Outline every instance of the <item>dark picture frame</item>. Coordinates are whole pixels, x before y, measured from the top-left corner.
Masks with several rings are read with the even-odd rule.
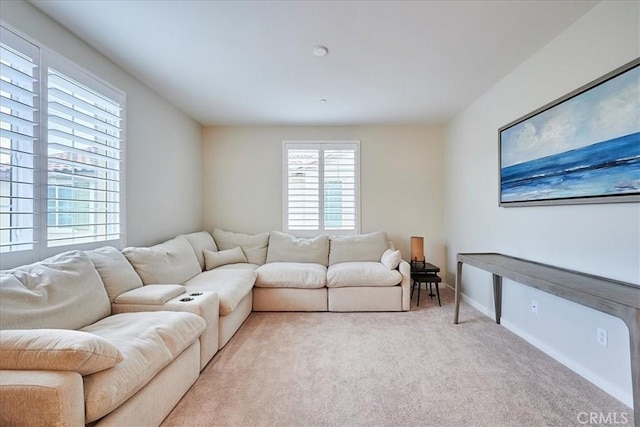
[[[521,206],[640,202],[640,57],[556,100],[498,129],[499,143],[499,205],[503,207]]]

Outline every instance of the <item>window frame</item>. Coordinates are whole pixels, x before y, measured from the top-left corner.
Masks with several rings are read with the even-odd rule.
[[[35,156],[33,185],[34,203],[34,241],[32,249],[0,253],[0,268],[7,269],[41,260],[59,253],[71,250],[89,250],[108,245],[122,248],[126,246],[126,181],[125,177],[127,132],[127,97],[125,92],[52,49],[4,21],[0,19],[0,27],[38,49],[37,81],[36,85],[38,93],[36,119],[37,128],[33,151]],[[50,214],[57,214],[49,211],[48,158],[49,141],[48,134],[48,68],[55,69],[68,77],[98,93],[119,103],[121,110],[120,121],[119,168],[119,238],[86,243],[50,246],[48,239],[48,219]]]
[[[282,144],[282,226],[283,232],[299,237],[312,237],[320,235],[354,235],[360,233],[361,221],[361,189],[360,166],[360,140],[309,140],[305,141],[299,140],[285,140]],[[288,153],[289,149],[319,149],[319,187],[318,191],[319,201],[319,227],[315,230],[295,230],[289,229],[288,207],[289,197]],[[353,230],[338,230],[325,228],[325,199],[324,176],[325,172],[324,167],[324,151],[334,149],[342,149],[353,149],[354,153],[355,205],[355,225]]]

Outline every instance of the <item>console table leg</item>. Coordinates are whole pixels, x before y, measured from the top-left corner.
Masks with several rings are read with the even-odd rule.
[[[502,276],[497,275],[493,273],[493,283],[494,303],[496,322],[498,324],[500,324],[501,316],[502,294]]]
[[[634,422],[635,425],[640,425],[640,337],[638,336],[640,333],[640,310],[635,309],[628,314],[629,321],[626,322],[629,329],[630,339],[630,349],[631,365],[632,383]]]
[[[457,271],[455,285],[455,297],[454,320],[454,324],[458,324],[459,315],[460,295],[460,291],[462,272],[462,267],[463,263],[459,261],[457,263]]]

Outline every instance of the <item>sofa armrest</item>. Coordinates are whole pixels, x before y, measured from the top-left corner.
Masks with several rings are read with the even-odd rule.
[[[185,293],[186,291],[183,285],[157,284],[152,284],[136,288],[128,291],[116,297],[113,302],[117,304],[131,304],[154,305],[161,305],[176,297]]]
[[[207,325],[205,330],[200,337],[201,359],[201,369],[205,367],[208,362],[218,350],[219,320],[219,298],[216,292],[192,292],[179,295],[161,304],[125,303],[118,303],[114,301],[111,306],[113,314],[132,312],[159,311],[179,311],[190,312],[199,315],[206,321]],[[156,285],[159,286],[169,286],[167,285]]]
[[[216,323],[219,316],[219,299],[217,293],[213,292],[192,292],[186,293],[186,289],[185,292],[162,303],[153,302],[149,303],[141,302],[136,302],[116,303],[117,299],[111,304],[112,314],[116,314],[132,312],[161,311],[179,311],[195,313],[208,320],[206,314],[215,314]],[[161,287],[167,285],[157,285]]]
[[[402,276],[401,289],[402,287],[402,311],[410,311],[410,299],[411,277],[411,271],[410,264],[402,259],[398,267],[398,270]]]
[[[0,371],[0,425],[41,425],[64,426],[77,426],[85,424],[85,415],[83,385],[82,376],[76,372],[66,371],[1,370]]]

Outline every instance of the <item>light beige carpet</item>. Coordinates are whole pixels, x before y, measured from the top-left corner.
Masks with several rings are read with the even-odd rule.
[[[416,307],[414,294],[411,311],[403,313],[252,313],[236,335],[203,371],[199,379],[164,422],[164,426],[503,426],[581,425],[586,418],[581,413],[615,413],[619,421],[624,413],[629,425],[633,425],[633,411],[629,408],[515,335],[464,303],[461,308],[461,325],[452,325],[453,305],[452,290],[444,288],[441,308],[422,291],[420,307]]]

